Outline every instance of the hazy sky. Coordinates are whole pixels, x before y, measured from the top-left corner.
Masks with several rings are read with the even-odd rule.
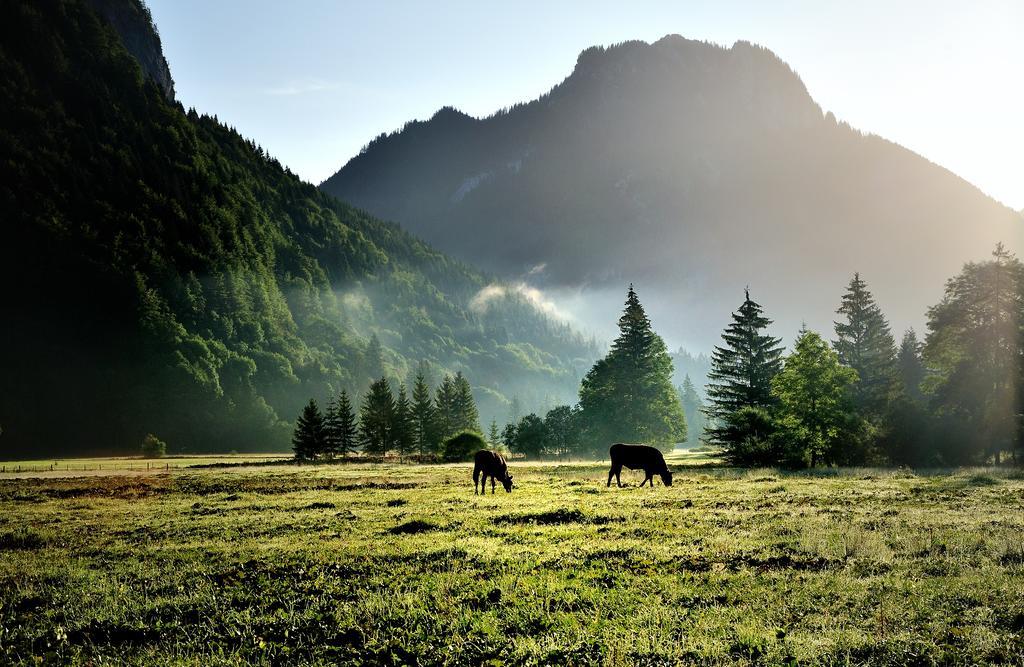
[[[729,45],[741,39],[767,46],[795,68],[820,106],[856,127],[891,139],[950,169],[1015,209],[1024,209],[1024,1],[958,2],[900,2],[871,0],[855,2],[525,2],[354,2],[251,0],[147,0],[159,28],[182,104],[213,114],[261,144],[302,177],[316,183],[328,177],[377,134],[394,130],[410,119],[426,119],[441,106],[452,105],[473,115],[487,115],[500,108],[537,97],[567,76],[584,47],[633,39],[653,41],[669,33]]]

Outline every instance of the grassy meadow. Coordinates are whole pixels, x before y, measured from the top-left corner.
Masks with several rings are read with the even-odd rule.
[[[637,488],[641,475],[629,473],[629,488],[605,488],[607,464],[519,464],[514,466],[517,490],[474,497],[469,466],[348,465],[239,467],[175,470],[163,475],[0,478],[0,664],[423,664],[478,665],[523,664],[638,665],[700,664],[1022,664],[1024,656],[1024,474],[996,469],[926,472],[861,469],[808,473],[680,467],[673,487]]]

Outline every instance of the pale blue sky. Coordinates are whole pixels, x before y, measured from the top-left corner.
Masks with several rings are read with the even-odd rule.
[[[500,108],[538,96],[570,74],[579,52],[588,46],[637,39],[653,41],[669,33],[730,45],[739,38],[768,46],[797,71],[821,106],[859,128],[892,139],[947,167],[1013,208],[1024,209],[1024,1],[902,2],[869,0],[857,2],[510,2],[357,2],[241,0],[149,0],[183,105],[216,115],[259,143],[305,179],[318,183],[336,170],[373,137],[450,104],[474,115],[487,115]]]

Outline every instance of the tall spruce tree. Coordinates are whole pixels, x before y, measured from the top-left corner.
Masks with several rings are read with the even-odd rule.
[[[392,447],[393,423],[395,407],[395,401],[389,384],[386,378],[382,377],[371,384],[365,397],[360,411],[360,436],[364,452],[374,455],[385,456]]]
[[[292,441],[293,450],[295,458],[302,461],[315,460],[326,448],[326,427],[324,418],[315,399],[311,399],[297,419]]]
[[[687,445],[698,445],[704,433],[706,420],[703,402],[692,382],[690,376],[686,374],[682,385],[677,389],[686,419],[688,436],[686,441]]]
[[[392,422],[392,444],[402,458],[416,452],[416,443],[411,405],[404,384],[400,384],[398,394],[396,399]]]
[[[440,443],[457,433],[456,397],[457,391],[454,379],[450,375],[446,374],[436,389],[435,396],[435,421],[436,435]]]
[[[763,315],[761,305],[751,300],[748,288],[745,292],[745,300],[732,316],[732,321],[723,334],[724,345],[714,347],[706,392],[708,397],[705,414],[709,421],[705,430],[707,440],[728,449],[739,444],[745,437],[741,430],[729,427],[731,416],[742,408],[771,409],[776,402],[771,392],[771,380],[781,371],[783,348],[780,344],[781,339],[770,336],[763,332],[772,321]]]
[[[613,442],[645,442],[668,452],[686,437],[686,419],[671,381],[673,365],[663,340],[654,331],[632,285],[630,284],[623,314],[618,321],[619,333],[606,357],[598,361],[582,380],[580,391],[581,420],[586,426],[590,448],[593,453],[602,452]]]
[[[833,346],[838,354],[840,362],[856,370],[859,380],[850,387],[854,406],[864,418],[875,424],[880,423],[896,389],[897,375],[895,343],[887,322],[859,273],[855,273],[836,312],[846,319],[834,323],[837,338],[833,342]]]
[[[501,443],[500,433],[498,427],[496,419],[492,419],[489,429],[488,438],[488,442],[491,447],[498,447]]]
[[[325,441],[322,456],[325,458],[335,458],[338,447],[337,434],[339,430],[340,418],[338,411],[336,399],[329,399],[328,406],[324,414],[325,436]]]
[[[928,412],[924,394],[921,387],[926,375],[926,370],[921,357],[922,346],[912,328],[904,333],[897,356],[897,389],[888,410],[887,427],[883,433],[879,443],[890,463],[904,465],[935,465],[941,462],[937,457],[938,452],[935,446],[934,424]]]
[[[904,333],[897,356],[897,373],[899,381],[899,388],[905,397],[914,402],[921,402],[924,397],[921,387],[926,375],[926,370],[921,356],[922,348],[913,327]]]
[[[354,453],[357,448],[359,434],[358,434],[356,418],[351,402],[346,391],[342,390],[333,405],[332,419],[328,419],[328,429],[332,455],[346,457]]]
[[[477,433],[482,433],[479,421],[479,415],[470,384],[467,378],[459,370],[454,379],[454,394],[452,408],[453,424],[454,432],[471,431]]]
[[[437,433],[436,412],[431,396],[430,389],[425,377],[425,373],[422,366],[414,381],[412,396],[411,413],[413,436],[417,453],[422,457],[429,453],[437,453],[438,447],[441,440]]]

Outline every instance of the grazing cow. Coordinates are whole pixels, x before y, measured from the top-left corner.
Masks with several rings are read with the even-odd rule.
[[[495,492],[495,480],[500,481],[506,492],[511,492],[513,485],[513,476],[509,474],[506,461],[502,455],[496,452],[487,450],[481,450],[476,453],[473,476],[475,494],[478,493],[477,486],[479,481],[481,493],[486,493],[486,479],[491,477],[492,496]]]
[[[662,452],[655,448],[646,445],[617,443],[611,446],[610,450],[611,466],[606,487],[609,486],[614,475],[618,486],[622,487],[620,476],[623,465],[632,470],[643,470],[646,476],[640,487],[649,482],[653,486],[653,475],[659,475],[665,486],[672,486],[672,472],[668,470]]]

